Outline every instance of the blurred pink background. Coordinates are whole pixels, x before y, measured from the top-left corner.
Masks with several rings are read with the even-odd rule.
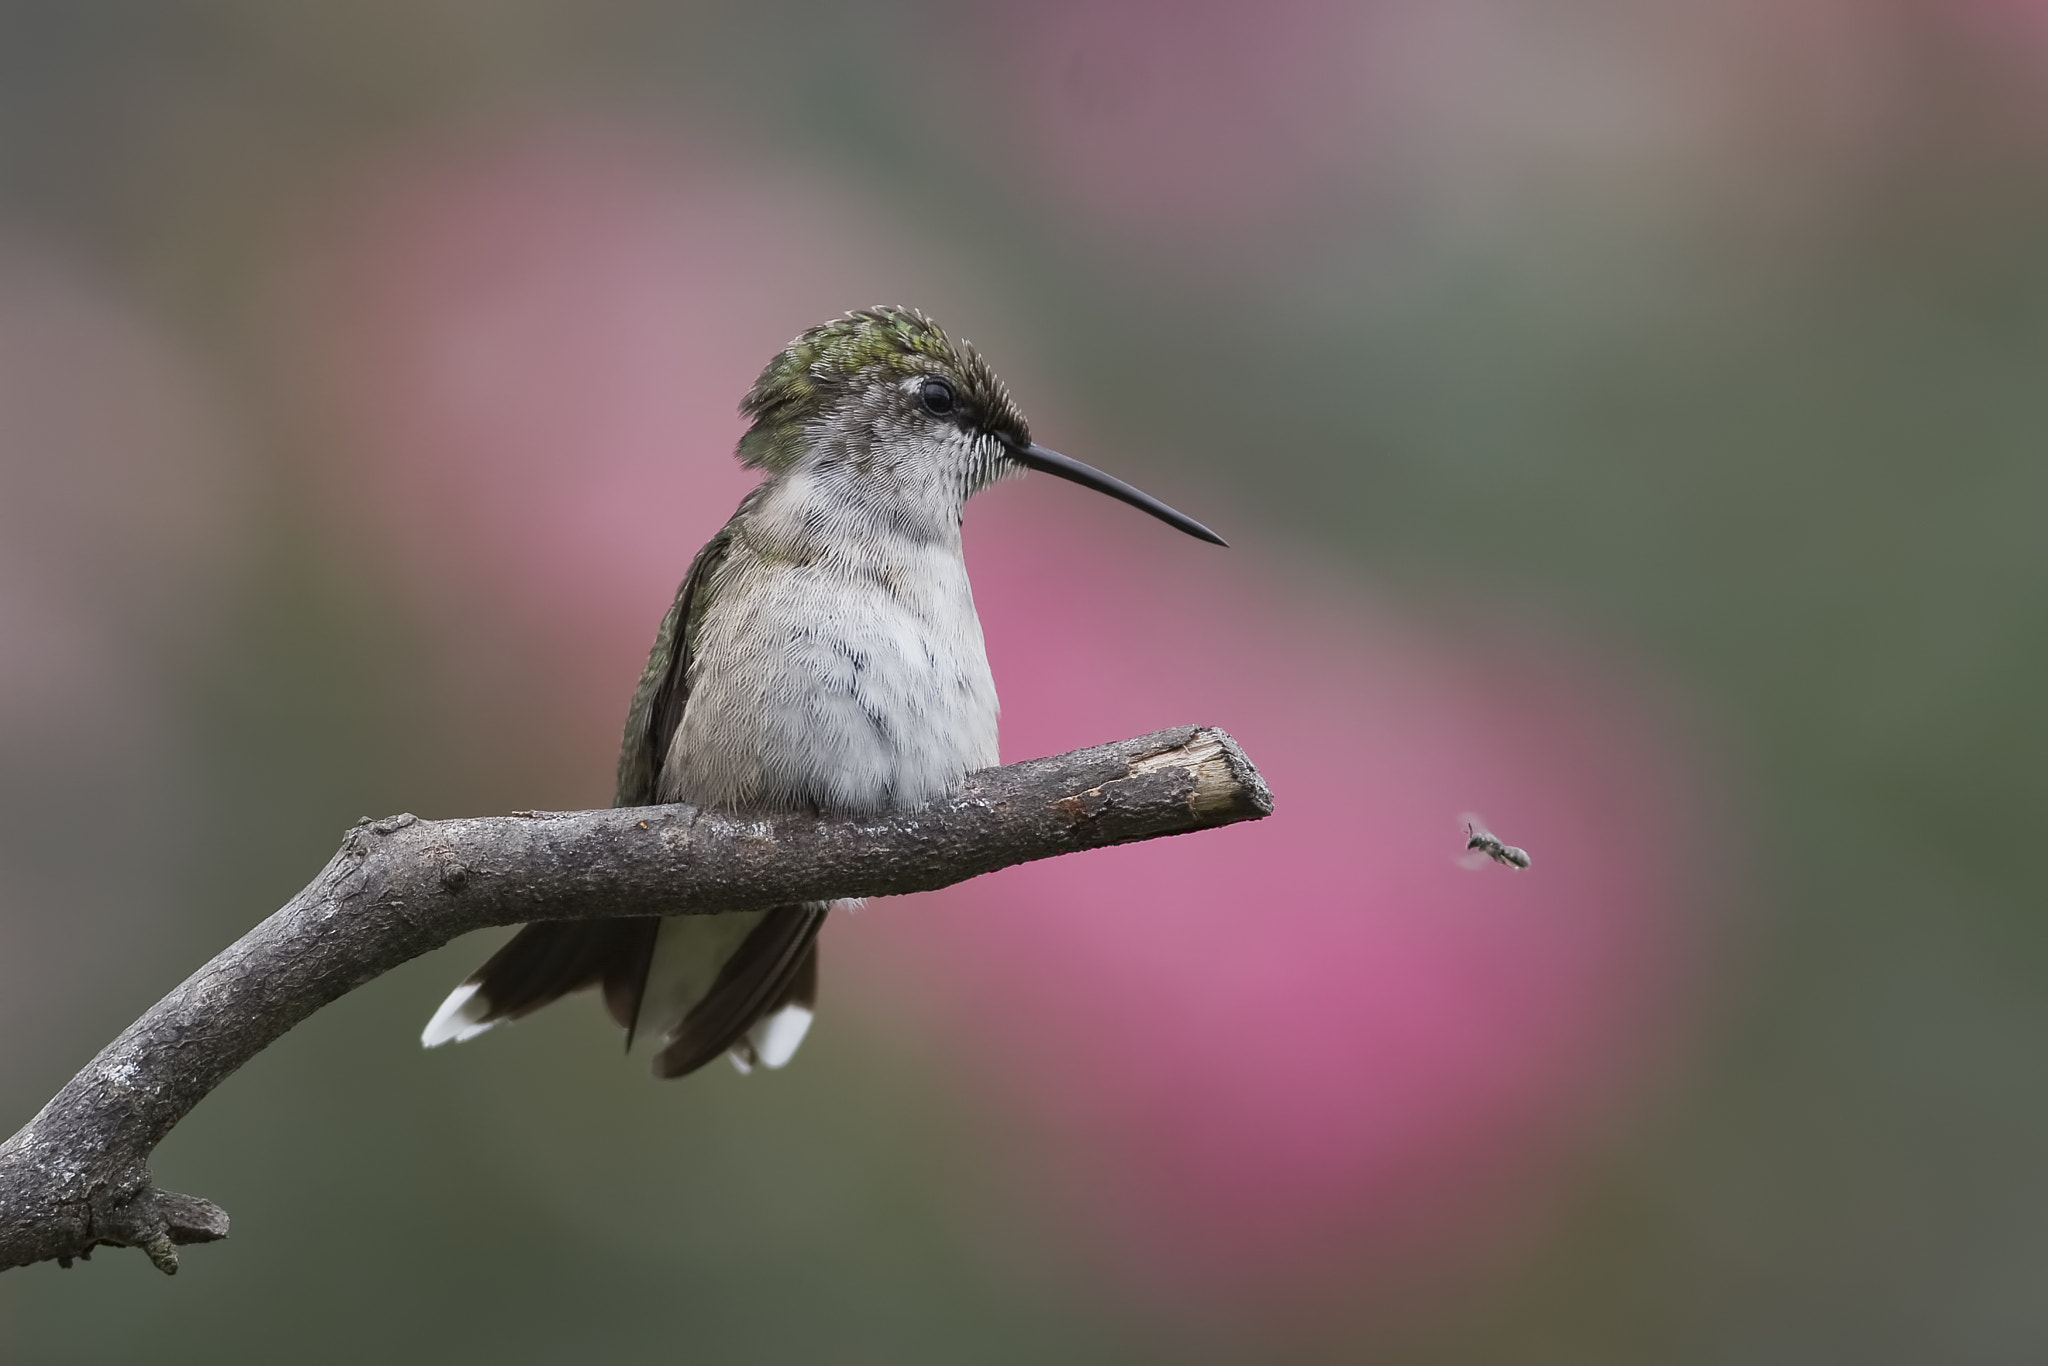
[[[916,303],[987,351],[1048,443],[1127,478],[1231,537],[1222,552],[1063,483],[1026,479],[977,499],[966,532],[1013,759],[1190,721],[1229,728],[1272,779],[1279,812],[1263,824],[1046,863],[834,919],[819,1027],[786,1072],[656,1086],[589,1002],[452,1050],[414,1047],[424,1015],[489,948],[479,935],[349,993],[223,1085],[158,1153],[158,1175],[229,1208],[237,1233],[166,1282],[133,1257],[0,1276],[0,1361],[303,1360],[1069,1362],[2012,1362],[2044,1355],[2048,1019],[2036,833],[2048,808],[2047,462],[2048,8],[2031,0],[1418,0],[689,6],[642,0],[299,4],[29,0],[0,7],[0,1091],[19,1122],[146,1004],[302,884],[354,819],[604,803],[627,696],[675,583],[751,482],[732,458],[740,393],[792,334],[851,306]],[[1462,810],[1535,854],[1530,872],[1456,867]]]

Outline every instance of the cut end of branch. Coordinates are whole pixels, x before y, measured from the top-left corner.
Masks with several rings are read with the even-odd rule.
[[[1133,777],[1178,767],[1190,773],[1194,783],[1188,806],[1198,816],[1218,821],[1265,817],[1274,810],[1271,791],[1238,744],[1223,730],[1200,727],[1183,745],[1133,761],[1130,771]]]

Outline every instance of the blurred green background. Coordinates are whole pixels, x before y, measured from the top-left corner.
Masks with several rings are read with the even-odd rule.
[[[148,1002],[305,882],[359,814],[484,812],[602,801],[611,756],[563,739],[548,686],[493,670],[483,695],[438,702],[435,627],[372,545],[337,528],[321,436],[279,362],[279,298],[328,205],[403,149],[463,131],[593,119],[682,135],[861,204],[865,224],[939,240],[1037,381],[1139,465],[1168,451],[1205,501],[1423,604],[1472,599],[1614,640],[1685,702],[1722,811],[1681,848],[1718,886],[1701,1025],[1662,1061],[1626,1125],[1525,1239],[1422,1310],[1387,1306],[1200,1334],[1100,1283],[977,1151],[988,1114],[934,1085],[878,1019],[819,1034],[772,1087],[718,1072],[680,1088],[580,1062],[617,1048],[593,1009],[565,1010],[453,1065],[409,1042],[474,945],[410,965],[322,1012],[227,1083],[158,1152],[159,1178],[222,1203],[236,1232],[166,1280],[133,1253],[0,1276],[0,1357],[10,1362],[580,1360],[625,1351],[702,1361],[2036,1361],[2048,1353],[2048,943],[2034,869],[2048,783],[2048,8],[2021,0],[1837,0],[1045,5],[540,3],[84,3],[0,4],[0,331],[137,355],[129,419],[84,402],[52,438],[35,400],[62,379],[0,353],[0,441],[57,440],[70,473],[0,463],[0,966],[0,1128],[13,1128]]]

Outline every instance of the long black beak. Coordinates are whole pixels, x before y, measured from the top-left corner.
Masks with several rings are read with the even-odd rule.
[[[1196,538],[1221,546],[1228,546],[1226,541],[1207,527],[1125,482],[1070,457],[1037,444],[1021,444],[1010,438],[1002,438],[1010,457],[1031,470],[1041,471],[1101,492],[1135,507]]]

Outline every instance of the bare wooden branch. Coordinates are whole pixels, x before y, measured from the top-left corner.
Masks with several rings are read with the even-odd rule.
[[[1272,795],[1240,749],[1220,730],[1184,728],[972,774],[955,796],[912,811],[864,821],[793,816],[741,820],[680,805],[436,821],[405,815],[357,825],[309,887],[178,986],[119,1036],[0,1148],[0,1269],[55,1259],[66,1265],[100,1245],[139,1247],[167,1274],[178,1269],[177,1245],[226,1237],[228,1217],[208,1201],[156,1188],[147,1162],[155,1146],[202,1098],[247,1060],[321,1007],[379,975],[468,931],[534,920],[712,913],[764,908],[793,901],[888,895],[938,888],[1015,863],[1264,817]]]

